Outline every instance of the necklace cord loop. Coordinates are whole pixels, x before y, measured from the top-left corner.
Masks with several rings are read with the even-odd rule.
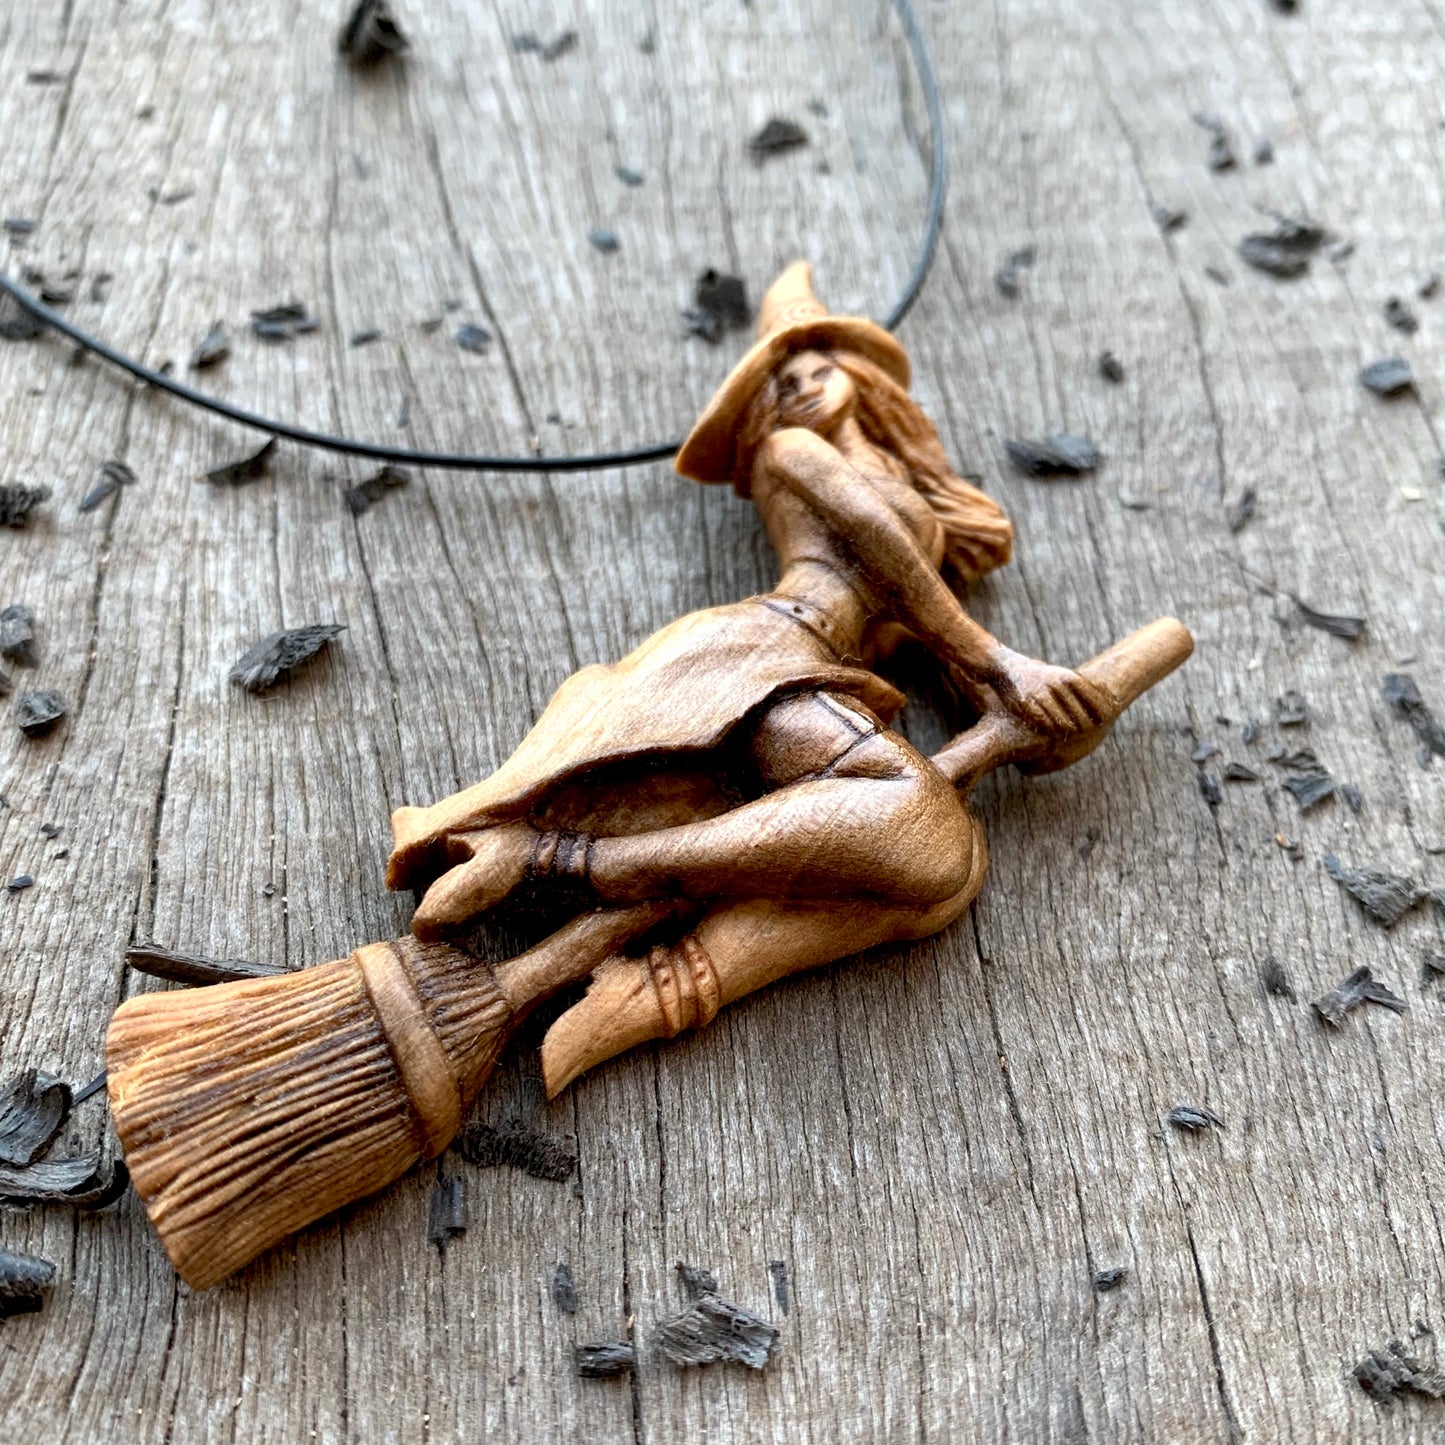
[[[356,440],[270,419],[229,402],[205,394],[130,357],[57,313],[1,271],[0,289],[41,322],[86,350],[151,386],[189,404],[239,424],[298,444],[392,464],[459,471],[537,473],[607,470],[667,460],[680,449],[681,439],[617,451],[569,456],[493,456],[427,451]],[[879,324],[892,332],[912,308],[932,266],[942,224],[946,171],[941,102],[931,56],[909,0],[891,0],[918,76],[930,128],[929,187],[924,231],[912,270],[898,300]]]

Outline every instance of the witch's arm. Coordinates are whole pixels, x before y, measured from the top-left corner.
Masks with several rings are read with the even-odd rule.
[[[1031,661],[1009,649],[968,616],[925,551],[879,488],[855,469],[826,440],[803,428],[785,428],[768,437],[754,461],[777,483],[804,501],[832,532],[879,604],[945,663],[961,672],[967,680],[991,687],[1008,710],[1049,734],[1097,722],[1099,701],[1078,674]]]

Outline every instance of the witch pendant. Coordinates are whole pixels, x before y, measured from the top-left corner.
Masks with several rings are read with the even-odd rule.
[[[997,503],[953,473],[932,425],[908,395],[909,359],[893,336],[865,319],[831,316],[813,295],[809,265],[796,262],[771,286],[762,304],[758,340],[725,381],[678,453],[677,471],[702,483],[729,482],[760,511],[782,572],[771,592],[679,618],[616,664],[586,667],[564,682],[515,753],[489,778],[432,806],[397,810],[387,886],[425,889],[409,936],[291,976],[135,997],[118,1008],[106,1039],[111,1105],[132,1177],[175,1268],[193,1287],[208,1287],[300,1227],[383,1186],[450,1143],[510,1034],[531,1005],[585,978],[588,992],[550,1026],[541,1051],[549,1098],[588,1069],[637,1044],[707,1024],[721,1007],[777,979],[884,943],[922,938],[951,924],[977,895],[986,871],[986,842],[966,800],[982,774],[1011,762],[1030,773],[1067,767],[1095,749],[1124,708],[1188,657],[1193,639],[1179,622],[1163,617],[1073,671],[1027,658],[1003,646],[965,613],[943,570],[967,583],[1009,560],[1013,529]],[[922,643],[970,699],[979,720],[930,759],[888,727],[905,699],[871,667],[906,635]],[[577,915],[535,948],[493,968],[456,943],[457,932],[522,890]]]

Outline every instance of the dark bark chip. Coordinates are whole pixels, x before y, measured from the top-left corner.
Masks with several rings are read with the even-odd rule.
[[[1373,1003],[1400,1013],[1408,1011],[1408,1004],[1388,988],[1374,979],[1371,969],[1367,966],[1361,966],[1348,975],[1340,984],[1313,1002],[1313,1007],[1323,1021],[1334,1028],[1340,1027],[1347,1013],[1365,1003]]]
[[[1022,440],[1007,440],[1005,444],[1008,455],[1018,469],[1027,475],[1037,477],[1086,474],[1093,471],[1101,461],[1101,453],[1090,439],[1080,434],[1059,433],[1038,441]]]
[[[1419,887],[1411,879],[1372,867],[1353,869],[1342,865],[1334,854],[1328,853],[1323,856],[1323,864],[1330,876],[1356,898],[1369,914],[1387,928],[1395,925],[1404,915],[1429,896],[1428,891]]]
[[[323,650],[344,628],[344,624],[317,624],[275,632],[257,642],[242,655],[229,674],[232,683],[252,693],[258,693],[270,687]]]

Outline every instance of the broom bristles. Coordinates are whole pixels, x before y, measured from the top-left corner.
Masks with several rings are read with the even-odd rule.
[[[177,1273],[195,1289],[209,1288],[287,1236],[337,1209],[386,1187],[420,1159],[439,1153],[451,1140],[519,1020],[533,1004],[590,971],[625,939],[660,922],[677,904],[652,903],[583,915],[496,971],[474,956],[445,944],[424,944],[411,937],[365,946],[345,958],[287,975],[139,996],[119,1006],[107,1035],[106,1055],[111,1109],[137,1191]]]
[[[390,1004],[377,1000],[359,953],[288,976],[137,997],[118,1008],[107,1037],[108,1089],[118,1132],[138,1192],[178,1274],[196,1289],[208,1288],[296,1230],[391,1183],[421,1158],[447,1144],[418,1109],[413,1063],[398,1053],[399,1029]],[[488,967],[445,947],[415,949],[381,944],[403,969],[416,1004],[417,963],[446,964],[447,1027],[432,1036],[459,1106],[463,1084],[479,1086],[504,1042],[512,1016]],[[457,1059],[436,1035],[457,1041],[465,1026],[465,1056]],[[426,991],[429,1006],[440,983]]]

